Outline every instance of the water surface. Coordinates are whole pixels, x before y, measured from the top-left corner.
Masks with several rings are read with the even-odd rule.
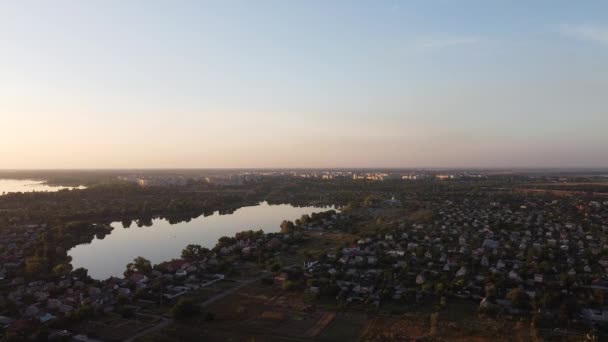
[[[2,195],[13,192],[39,192],[50,191],[48,192],[58,191],[64,189],[73,189],[77,187],[55,186],[46,185],[44,181],[34,180],[8,179],[0,179],[0,195]],[[83,187],[78,187],[79,188],[85,188]]]
[[[280,232],[280,223],[285,219],[293,221],[305,214],[333,209],[333,207],[320,208],[310,207],[296,207],[289,205],[273,205],[263,202],[256,206],[244,207],[237,210],[233,214],[222,215],[218,213],[205,217],[201,216],[188,222],[172,224],[163,219],[154,219],[151,227],[139,227],[134,223],[128,228],[123,228],[122,222],[115,222],[111,224],[114,228],[111,234],[102,239],[95,238],[90,244],[85,244],[74,247],[68,253],[72,258],[72,264],[74,268],[83,267],[89,270],[89,275],[97,279],[105,279],[111,276],[122,277],[126,264],[132,261],[136,256],[143,256],[154,264],[180,257],[182,249],[189,244],[198,244],[204,247],[213,248],[221,236],[233,236],[238,232],[251,229],[256,230],[262,229],[266,232]]]

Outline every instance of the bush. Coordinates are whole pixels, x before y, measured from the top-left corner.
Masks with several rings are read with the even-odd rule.
[[[127,318],[127,319],[135,317],[136,313],[135,309],[130,307],[123,307],[125,306],[117,308],[116,312],[122,316],[123,318]]]
[[[262,285],[271,285],[275,282],[273,282],[273,278],[269,277],[265,277],[260,280]]]
[[[200,312],[200,308],[193,300],[181,298],[175,305],[172,309],[171,312],[173,316],[176,320],[180,320],[190,318],[199,314]]]
[[[295,289],[295,284],[292,282],[287,280],[283,282],[282,288],[285,290],[290,291]]]
[[[126,296],[122,294],[121,294],[116,297],[117,304],[121,306],[126,305],[128,302],[129,304],[129,298]]]
[[[85,305],[77,309],[72,312],[70,317],[71,317],[73,321],[80,321],[94,317],[95,313],[95,312],[94,308],[89,305]]]

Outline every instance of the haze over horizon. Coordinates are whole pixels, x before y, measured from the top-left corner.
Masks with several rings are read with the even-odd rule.
[[[326,2],[240,1],[127,2],[113,1],[0,2],[0,169],[145,168],[276,168],[377,167],[608,168],[608,13],[608,2],[539,1],[535,2],[429,1]]]

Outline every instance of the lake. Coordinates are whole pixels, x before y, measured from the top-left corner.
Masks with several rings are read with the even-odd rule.
[[[143,256],[154,264],[181,257],[181,250],[189,244],[198,244],[204,247],[213,248],[221,236],[231,236],[240,231],[261,229],[265,232],[280,232],[280,223],[284,220],[294,220],[299,218],[303,215],[333,209],[333,207],[320,208],[316,207],[296,207],[289,205],[270,205],[264,201],[257,206],[243,207],[231,214],[221,215],[217,212],[212,215],[205,217],[201,216],[188,222],[172,224],[163,219],[154,219],[150,227],[137,227],[135,222],[128,228],[124,228],[121,222],[112,223],[114,230],[102,239],[95,238],[90,244],[82,244],[71,249],[68,253],[72,258],[72,264],[74,268],[83,267],[89,270],[89,275],[96,279],[105,279],[111,276],[122,277],[126,264],[132,261],[136,256]]]
[[[7,179],[6,179],[0,179],[0,195],[12,192],[31,192],[58,191],[66,188],[71,189],[76,188],[74,187],[54,186],[50,186],[44,183],[44,181],[34,180]],[[83,186],[78,188],[84,188]]]

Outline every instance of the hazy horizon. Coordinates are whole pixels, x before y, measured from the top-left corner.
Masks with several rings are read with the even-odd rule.
[[[601,173],[608,172],[608,167],[476,167],[471,167],[256,167],[237,167],[231,168],[211,167],[207,168],[201,167],[173,168],[72,168],[68,169],[64,168],[48,168],[0,169],[0,179],[10,173],[33,174],[46,173],[79,172],[85,173],[90,172],[97,173],[111,172],[140,172],[144,173],[149,172],[174,172],[179,173],[215,171],[225,171],[229,172],[234,171],[354,171],[358,172],[373,171],[379,172],[388,171],[400,172],[417,171],[422,171],[437,172],[444,171],[467,172],[534,172],[563,172],[567,173],[580,172],[584,172]]]
[[[492,3],[481,1],[380,1],[376,2],[186,1],[181,2],[59,1],[0,2],[0,108],[2,127],[0,134],[0,170],[35,169],[376,168],[517,168],[608,169],[608,102],[608,2],[597,1],[579,2],[555,1]]]

